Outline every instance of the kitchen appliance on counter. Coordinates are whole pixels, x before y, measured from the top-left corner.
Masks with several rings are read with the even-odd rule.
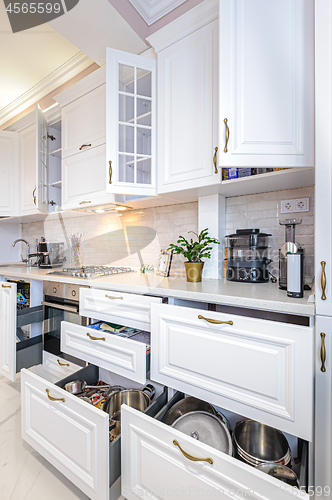
[[[279,288],[283,290],[287,290],[287,255],[290,254],[302,253],[301,266],[302,264],[302,277],[303,275],[303,267],[304,251],[299,244],[295,242],[295,226],[302,223],[302,219],[286,219],[278,223],[285,226],[285,242],[279,250]]]
[[[33,257],[37,257],[36,265],[41,268],[46,268],[61,267],[66,260],[66,256],[63,256],[64,244],[63,242],[50,242],[46,241],[44,237],[41,237],[41,241],[37,244],[36,253],[29,254],[29,258]]]
[[[49,275],[63,276],[83,278],[88,279],[92,279],[110,275],[126,273],[135,272],[134,270],[128,267],[99,266],[84,266],[80,267],[76,267],[64,268],[63,269],[47,273]]]
[[[269,281],[269,272],[267,268],[272,261],[269,257],[269,252],[268,239],[272,234],[261,233],[259,229],[238,229],[235,234],[226,235],[226,244],[228,265],[226,275],[227,280],[232,281],[242,282],[261,283]]]

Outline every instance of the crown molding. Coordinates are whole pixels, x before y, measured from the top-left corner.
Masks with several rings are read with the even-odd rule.
[[[149,26],[173,10],[180,5],[182,4],[187,0],[129,0],[132,5],[146,22]]]
[[[56,70],[0,111],[0,125],[6,122],[28,108],[42,98],[90,66],[93,62],[90,58],[81,52],[79,52]]]
[[[148,37],[147,40],[157,53],[181,39],[185,37],[209,23],[219,18],[219,0],[206,0],[201,3]]]

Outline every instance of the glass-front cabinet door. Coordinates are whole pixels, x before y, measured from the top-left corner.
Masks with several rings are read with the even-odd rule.
[[[156,195],[156,111],[156,61],[151,59],[108,48],[107,53],[106,102],[107,114],[106,118],[107,180],[107,190],[110,193],[149,196]]]

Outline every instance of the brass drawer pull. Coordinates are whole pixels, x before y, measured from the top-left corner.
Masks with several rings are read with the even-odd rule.
[[[224,324],[233,325],[233,321],[223,321],[207,318],[201,315],[198,315],[198,319],[202,319],[210,323],[215,324]]]
[[[321,370],[322,372],[326,372],[325,361],[326,363],[326,355],[325,340],[326,334],[322,332],[321,334],[320,332],[321,340],[321,348],[320,352],[321,360]]]
[[[90,201],[82,201],[78,204],[81,205],[85,204],[89,204],[92,202]]]
[[[11,286],[10,285],[6,285],[2,284],[2,288],[11,288]]]
[[[50,397],[49,391],[47,388],[46,391],[48,398],[52,401],[60,401],[64,403],[65,403],[65,398],[55,398],[51,396]]]
[[[227,147],[229,139],[229,128],[227,122],[228,122],[227,118],[224,119],[225,127],[225,142],[224,153],[227,153],[228,151]]]
[[[91,336],[88,332],[86,335],[92,340],[99,340],[104,341],[106,340],[105,337],[98,338],[98,337]]]
[[[80,151],[85,147],[91,147],[91,144],[83,144],[79,149]]]
[[[112,184],[112,161],[109,161],[109,184]]]
[[[215,174],[218,174],[217,161],[217,155],[218,147],[215,147],[215,152],[213,158],[214,167],[215,171]]]
[[[123,297],[121,296],[112,296],[105,294],[105,297],[109,299],[114,299],[112,300],[116,299],[123,300]]]
[[[326,291],[326,276],[325,269],[326,263],[325,261],[321,261],[322,272],[321,273],[321,283],[322,293],[321,298],[322,300],[326,300],[325,289]]]
[[[179,444],[177,440],[174,439],[173,442],[174,445],[178,446],[178,447],[183,455],[188,459],[192,461],[203,461],[207,462],[212,465],[213,463],[213,459],[209,458],[198,458],[191,455],[184,451]]]
[[[70,366],[69,363],[61,363],[59,359],[57,359],[58,364],[61,366],[65,366],[69,367]]]
[[[35,187],[32,193],[33,199],[34,204],[36,205],[36,194],[35,196],[36,191],[36,187]]]

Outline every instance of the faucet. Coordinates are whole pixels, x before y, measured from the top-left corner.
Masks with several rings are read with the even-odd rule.
[[[18,239],[13,242],[12,246],[15,247],[16,243],[20,242],[21,241],[25,243],[26,243],[27,247],[27,258],[25,259],[23,259],[22,253],[21,256],[21,262],[26,263],[28,266],[30,262],[29,256],[30,252],[30,246],[28,242],[24,239]]]

